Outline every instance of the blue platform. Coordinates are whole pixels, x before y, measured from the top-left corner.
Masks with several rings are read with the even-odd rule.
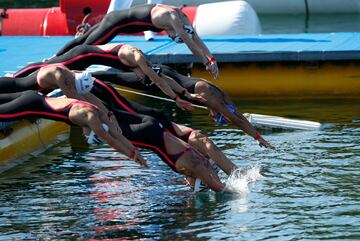
[[[249,36],[203,37],[204,41],[211,51],[217,58],[219,62],[246,62],[279,61],[316,61],[339,60],[356,60],[360,59],[360,33],[330,33],[308,34],[281,34]],[[58,50],[68,41],[73,37],[0,37],[0,76],[7,72],[13,72],[33,61],[38,61],[54,54]],[[169,37],[159,37],[154,41],[145,41],[143,37],[125,36],[119,36],[112,41],[115,42],[124,42],[141,48],[150,58],[153,63],[180,63],[197,62],[197,60],[191,53],[185,44],[177,44],[169,40]]]

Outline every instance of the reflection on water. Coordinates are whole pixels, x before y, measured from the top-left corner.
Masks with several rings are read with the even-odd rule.
[[[355,240],[360,236],[359,194],[360,182],[359,100],[318,100],[314,101],[248,100],[239,100],[235,102],[244,111],[308,119],[328,123],[320,131],[300,132],[268,132],[263,136],[277,147],[276,151],[261,149],[251,139],[232,127],[216,127],[209,120],[205,111],[197,110],[192,117],[189,113],[176,112],[175,121],[188,124],[207,133],[241,169],[239,176],[245,178],[236,184],[244,190],[243,195],[228,195],[211,193],[193,194],[185,184],[183,178],[172,171],[155,155],[149,152],[143,152],[152,168],[144,169],[106,146],[89,149],[78,135],[77,130],[73,130],[71,139],[24,163],[0,175],[0,240],[16,239],[21,240],[47,239],[60,240],[140,239],[147,240],[217,240],[221,239],[240,240],[269,240],[340,239]],[[169,104],[155,103],[162,108],[171,109]]]

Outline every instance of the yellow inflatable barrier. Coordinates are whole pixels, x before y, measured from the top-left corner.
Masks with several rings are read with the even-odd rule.
[[[37,119],[34,123],[27,120],[21,121],[9,127],[7,131],[0,132],[0,165],[6,164],[10,161],[20,159],[20,158],[30,154],[36,154],[45,150],[51,146],[69,138],[70,126],[64,123],[43,119]]]
[[[229,95],[244,98],[257,98],[261,97],[270,98],[327,98],[359,98],[360,94],[360,86],[359,65],[356,63],[299,63],[296,62],[292,63],[235,63],[237,64],[225,63],[220,65],[220,80],[212,80],[211,77],[204,69],[202,65],[197,65],[192,72],[192,76],[201,77],[208,79],[220,87]]]

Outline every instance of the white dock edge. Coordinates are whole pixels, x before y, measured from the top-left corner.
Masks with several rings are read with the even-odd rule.
[[[248,119],[250,123],[257,127],[270,128],[288,129],[301,130],[317,130],[321,128],[321,124],[317,122],[301,120],[290,119],[281,117],[267,115],[255,114],[251,114],[247,113],[243,115]]]

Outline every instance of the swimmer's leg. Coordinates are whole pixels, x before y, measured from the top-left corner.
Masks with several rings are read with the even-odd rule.
[[[27,90],[37,90],[37,85],[36,80],[37,72],[33,74],[25,77],[20,78],[6,77],[0,77],[0,93],[8,93],[19,92]]]
[[[79,45],[84,44],[88,37],[99,25],[100,24],[95,24],[97,25],[92,26],[85,34],[74,39],[70,41],[61,49],[56,53],[56,56],[58,56],[62,55],[67,52],[74,47]]]

